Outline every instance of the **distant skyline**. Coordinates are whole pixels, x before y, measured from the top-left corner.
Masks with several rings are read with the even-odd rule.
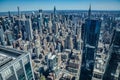
[[[53,10],[53,7],[56,6],[56,9],[59,10],[88,10],[90,3],[91,5],[92,10],[120,10],[120,0],[0,0],[0,12],[15,11],[17,11],[17,6],[19,6],[21,11],[36,10],[40,9],[47,10]]]

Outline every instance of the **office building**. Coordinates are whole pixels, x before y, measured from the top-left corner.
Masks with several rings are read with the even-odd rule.
[[[77,50],[73,49],[71,55],[70,54],[70,59],[68,61],[66,69],[67,68],[66,70],[70,72],[70,74],[74,75],[75,76],[75,80],[79,80],[80,71],[81,65],[80,67],[82,59],[81,51],[79,50]]]
[[[20,31],[21,30],[20,21],[20,16],[21,18],[20,14],[20,10],[19,6],[17,7],[18,13],[18,30]]]
[[[99,41],[97,50],[96,54],[97,52],[95,60],[93,73],[92,80],[102,80],[105,70],[106,56],[108,55],[105,54],[105,50],[104,45],[101,41],[100,43]]]
[[[51,17],[48,23],[48,32],[51,33],[52,33],[52,26]]]
[[[38,58],[40,54],[40,48],[41,50],[40,43],[39,39],[36,39],[35,42],[34,46],[35,44],[35,52],[37,55]]]
[[[8,45],[12,45],[13,41],[14,41],[12,31],[8,30],[5,31],[7,39],[7,43]]]
[[[15,49],[6,48],[1,46],[0,47],[0,80],[35,80],[34,77],[33,70],[32,68],[30,54],[27,52],[19,51]]]
[[[109,52],[109,56],[107,60],[106,66],[105,70],[106,68],[105,73],[103,79],[104,80],[120,80],[120,29],[118,28],[114,30],[113,35],[111,41]]]
[[[33,40],[33,35],[32,24],[31,19],[26,19],[25,23],[26,25],[25,24],[27,36],[27,38],[30,42],[31,41]]]
[[[54,6],[54,19],[56,19],[56,6]]]
[[[80,70],[82,70],[81,73],[83,72],[84,73],[79,76],[81,76],[81,80],[85,80],[83,79],[88,80],[90,80],[92,78],[92,74],[94,66],[95,57],[96,51],[98,44],[99,37],[101,24],[101,20],[97,19],[94,19],[90,17],[91,15],[90,11],[91,13],[91,7],[88,13],[88,19],[85,20],[85,25],[83,26],[84,32],[83,30],[81,31],[85,33],[83,35],[82,33],[83,43],[83,57],[82,64],[83,68],[82,66],[83,69]]]
[[[5,45],[5,37],[2,25],[0,25],[0,43],[1,45]]]
[[[42,34],[43,22],[43,17],[42,10],[39,10],[39,14],[38,21],[38,30],[40,33],[41,34]]]
[[[52,55],[52,53],[49,53],[47,59],[47,63],[48,69],[53,70],[54,71],[57,67],[57,56],[56,55]]]
[[[73,44],[73,39],[71,35],[67,35],[65,42],[65,48],[68,49],[73,49],[74,45]]]

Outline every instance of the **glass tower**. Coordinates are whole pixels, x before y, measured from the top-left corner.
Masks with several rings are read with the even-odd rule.
[[[92,76],[93,68],[94,68],[95,54],[97,49],[99,37],[101,24],[101,20],[97,19],[95,19],[91,18],[91,5],[88,12],[88,17],[85,21],[84,25],[82,27],[82,33],[83,31],[81,39],[82,38],[83,40],[83,46],[82,61],[81,73],[80,77],[81,79],[79,80],[91,80]]]

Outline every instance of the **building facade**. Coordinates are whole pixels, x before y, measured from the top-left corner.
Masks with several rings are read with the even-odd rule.
[[[109,52],[109,56],[107,61],[105,73],[103,79],[103,80],[107,80],[105,79],[110,80],[120,80],[120,29],[116,29],[113,34],[113,38],[112,36]]]
[[[1,52],[0,57],[1,62],[0,65],[0,80],[35,80],[34,77],[33,69],[32,68],[30,54],[28,52],[18,51],[14,49],[11,49],[0,46],[0,54]]]
[[[91,5],[88,12],[88,17],[85,21],[85,22],[82,26],[81,32],[82,30],[83,34],[82,32],[81,37],[83,41],[83,45],[82,48],[83,46],[82,61],[82,65],[81,74],[80,76],[81,80],[91,80],[93,71],[95,58],[95,54],[97,49],[99,37],[101,25],[101,21],[102,20],[98,19],[91,18]]]

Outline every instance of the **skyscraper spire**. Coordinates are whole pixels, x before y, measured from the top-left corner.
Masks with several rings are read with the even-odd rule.
[[[90,3],[88,14],[88,19],[92,18],[91,17],[91,5]]]
[[[54,14],[53,12],[54,21],[58,20],[56,18],[56,6],[54,6]]]
[[[17,6],[18,13],[18,17],[20,17],[20,13],[19,6]]]
[[[54,5],[54,15],[56,15],[56,7]]]

